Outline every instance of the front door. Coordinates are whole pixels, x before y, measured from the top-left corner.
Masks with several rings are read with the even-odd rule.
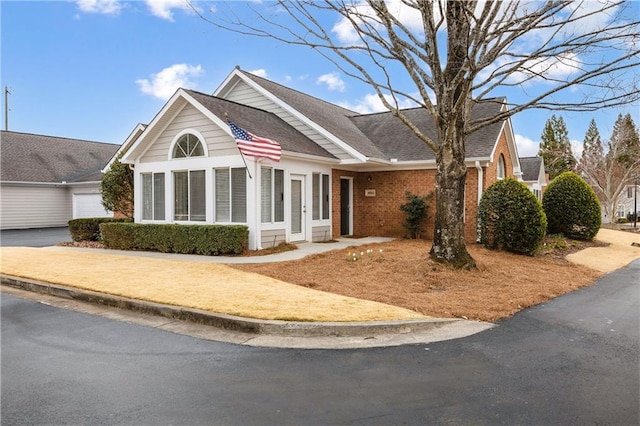
[[[351,179],[341,178],[340,181],[340,218],[340,235],[352,235],[352,210],[351,206],[352,202],[351,189]]]
[[[304,189],[305,177],[301,175],[291,175],[291,210],[290,233],[290,241],[306,241],[305,228],[305,222],[306,210]]]

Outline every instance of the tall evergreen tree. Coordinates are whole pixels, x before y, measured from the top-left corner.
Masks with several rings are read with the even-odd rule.
[[[624,116],[620,113],[614,125],[611,137],[610,145],[617,145],[618,161],[627,164],[632,164],[640,158],[640,140],[637,129],[634,122],[629,113]]]
[[[584,163],[591,163],[604,156],[604,151],[600,134],[594,119],[592,118],[583,141],[583,150],[581,162]]]
[[[541,137],[541,142],[538,155],[542,157],[546,166],[551,179],[566,171],[573,171],[577,163],[572,151],[567,129],[563,118],[552,115],[552,117],[546,121]]]

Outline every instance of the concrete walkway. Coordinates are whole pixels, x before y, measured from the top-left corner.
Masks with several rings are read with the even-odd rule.
[[[367,237],[363,238],[339,238],[336,242],[324,243],[313,243],[305,242],[296,244],[298,249],[275,254],[259,256],[207,256],[152,252],[112,250],[106,249],[84,248],[57,246],[46,247],[47,249],[56,250],[69,250],[112,255],[133,256],[207,263],[238,264],[272,263],[298,260],[308,256],[335,250],[341,250],[351,246],[356,246],[387,242],[393,240],[392,238],[378,237]]]

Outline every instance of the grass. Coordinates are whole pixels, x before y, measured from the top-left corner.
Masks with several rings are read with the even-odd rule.
[[[4,274],[131,298],[245,317],[272,320],[309,321],[364,321],[423,318],[424,316],[405,309],[365,300],[361,300],[301,287],[275,279],[233,269],[226,265],[108,254],[79,252],[60,249],[46,249],[5,247],[0,250],[1,257],[0,272]]]

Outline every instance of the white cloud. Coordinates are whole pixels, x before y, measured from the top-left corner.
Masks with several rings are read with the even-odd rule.
[[[267,78],[268,73],[267,72],[265,69],[255,69],[257,70],[248,71],[248,73],[258,76],[258,77]]]
[[[518,151],[519,157],[528,157],[537,156],[539,149],[539,142],[534,141],[523,135],[515,134],[515,139]]]
[[[155,16],[166,20],[173,21],[173,9],[180,9],[189,12],[193,12],[187,1],[183,0],[145,0],[145,1],[151,12]]]
[[[322,75],[316,80],[316,84],[320,84],[322,83],[326,84],[329,90],[343,92],[346,86],[344,81],[340,77],[340,75],[336,72],[326,74]]]
[[[195,88],[196,84],[192,79],[197,77],[204,73],[204,69],[200,65],[194,66],[186,64],[175,64],[166,68],[155,74],[152,74],[150,79],[141,79],[135,80],[142,92],[160,99],[166,100],[170,98],[178,88],[183,87]]]
[[[377,94],[366,94],[354,104],[347,102],[339,103],[340,106],[357,112],[362,114],[366,114],[385,111],[388,111]],[[416,106],[415,102],[406,99],[404,100],[399,100],[399,108],[411,108]],[[390,94],[385,95],[385,99],[393,105],[393,99]]]
[[[423,33],[423,24],[421,12],[414,7],[409,6],[405,0],[388,0],[387,7],[390,13],[409,29],[417,34]],[[380,31],[382,27],[375,13],[369,5],[365,2],[361,2],[351,6],[351,16],[357,23],[363,23],[366,19],[367,24]],[[343,17],[333,26],[332,31],[337,37],[340,42],[346,44],[360,44],[360,38],[349,19]],[[438,2],[436,1],[433,8],[434,18],[436,21],[440,19],[440,8]]]
[[[118,1],[120,0],[77,0],[77,5],[81,12],[88,13],[94,13],[112,15],[117,15],[123,7],[123,4]]]

